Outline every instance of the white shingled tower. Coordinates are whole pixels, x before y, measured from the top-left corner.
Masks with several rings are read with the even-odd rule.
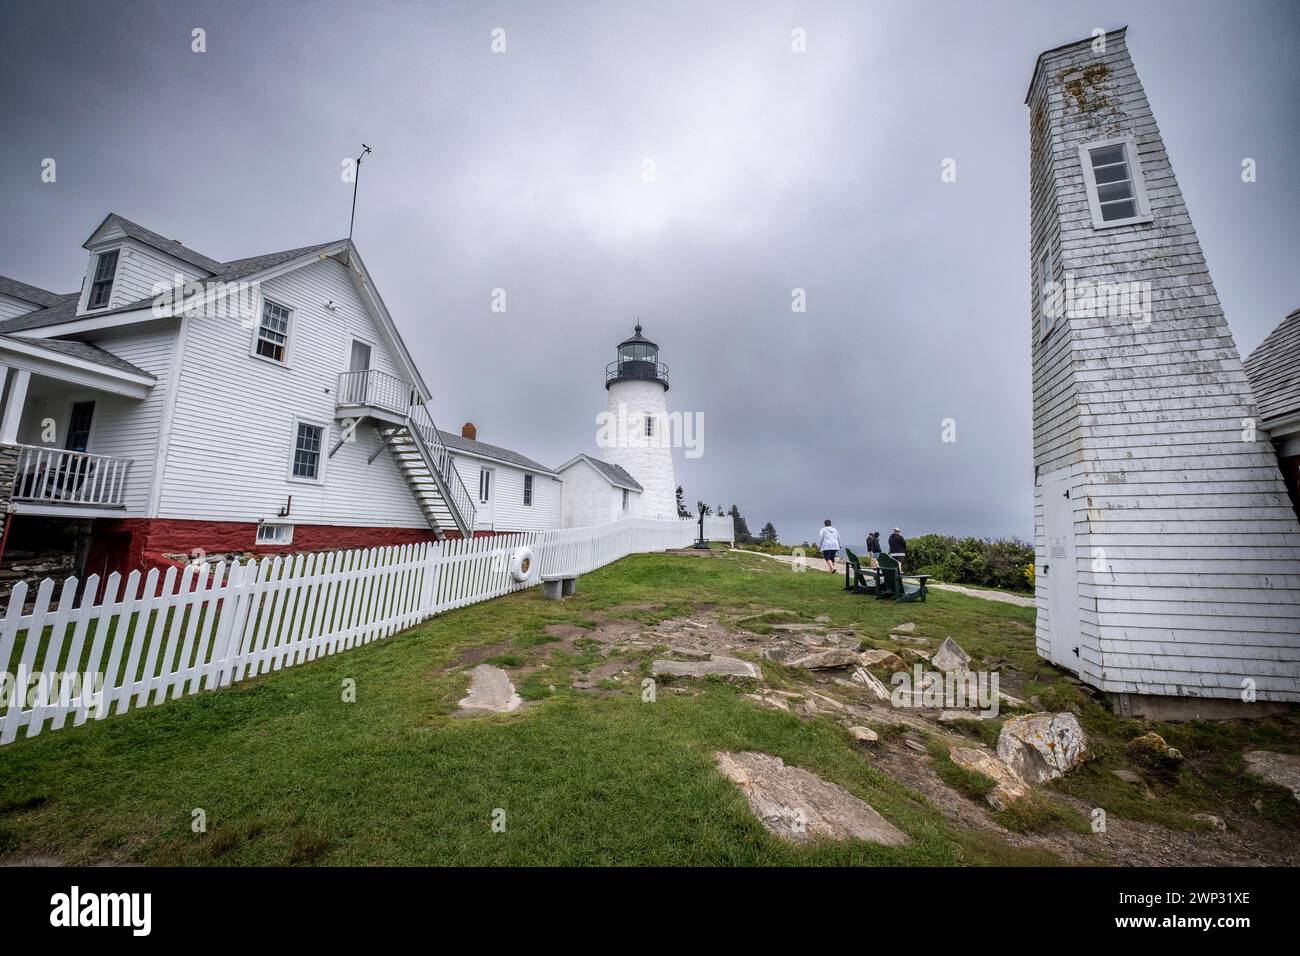
[[[1134,713],[1213,716],[1262,709],[1258,702],[1300,701],[1300,533],[1267,434],[1254,428],[1255,402],[1160,135],[1126,48],[1124,29],[1045,52],[1038,59],[1026,101],[1030,122],[1032,332],[1038,652],[1109,694],[1118,710]]]
[[[643,516],[670,518],[676,516],[676,483],[672,458],[672,433],[665,395],[669,387],[667,366],[658,361],[658,346],[643,336],[639,321],[632,336],[619,344],[617,359],[606,368],[607,410],[610,419],[620,424],[616,441],[602,441],[601,456],[607,462],[620,466],[644,488],[638,507]]]

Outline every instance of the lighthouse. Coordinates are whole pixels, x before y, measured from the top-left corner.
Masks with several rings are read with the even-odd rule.
[[[645,517],[676,517],[676,482],[672,458],[672,432],[666,398],[669,387],[668,367],[659,361],[659,346],[645,337],[638,321],[631,337],[618,344],[616,360],[606,366],[607,412],[605,419],[610,426],[602,430],[600,456],[606,463],[626,471],[643,489],[639,502],[639,513]]]

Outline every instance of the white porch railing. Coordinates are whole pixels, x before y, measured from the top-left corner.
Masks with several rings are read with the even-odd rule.
[[[336,403],[341,406],[372,406],[405,416],[414,405],[422,405],[419,394],[412,384],[396,376],[377,370],[364,370],[340,373],[338,382]]]
[[[37,446],[20,446],[12,496],[12,500],[86,506],[123,507],[126,478],[133,460]]]
[[[606,525],[446,541],[357,551],[267,557],[259,561],[191,565],[160,572],[112,574],[103,583],[93,574],[80,585],[77,578],[40,581],[29,613],[27,583],[17,583],[0,618],[0,674],[17,676],[0,684],[0,745],[13,741],[22,727],[28,736],[73,725],[241,681],[390,636],[437,613],[537,585],[543,574],[582,574],[634,553],[689,547],[695,536],[691,521],[626,518]],[[522,546],[532,551],[527,579],[516,582],[510,571],[512,554]]]

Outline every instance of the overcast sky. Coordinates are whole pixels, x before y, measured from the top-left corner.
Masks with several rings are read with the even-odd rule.
[[[354,240],[434,393],[431,412],[444,430],[473,419],[481,437],[553,465],[594,447],[605,365],[638,316],[671,368],[670,408],[704,415],[704,456],[676,463],[688,500],[740,505],[754,531],[771,519],[784,541],[809,540],[826,516],[854,543],[869,529],[1032,536],[1026,87],[1038,52],[1122,24],[1242,354],[1248,353],[1299,301],[1296,239],[1300,4],[1273,3],[581,2],[0,2],[0,273],[60,292],[77,289],[85,264],[81,243],[111,210],[222,261],[346,236],[352,188],[340,180],[340,161],[367,142]],[[1239,182],[1244,156],[1258,160],[1258,183]],[[42,158],[57,158],[57,184],[40,183]],[[957,159],[957,183],[941,182],[941,162]],[[791,312],[793,288],[806,289],[807,313]],[[957,442],[940,441],[943,418],[956,419]],[[506,289],[507,312],[491,312],[492,289]],[[207,53],[191,52],[193,28],[206,30]],[[505,30],[506,53],[491,51],[493,29]],[[806,31],[806,53],[791,51],[794,29]],[[656,182],[643,182],[644,160],[654,160]]]

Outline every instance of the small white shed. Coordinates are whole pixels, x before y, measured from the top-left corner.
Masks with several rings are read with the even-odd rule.
[[[640,513],[643,490],[641,485],[620,466],[599,460],[582,453],[555,469],[562,479],[561,527],[583,527],[600,524]]]

